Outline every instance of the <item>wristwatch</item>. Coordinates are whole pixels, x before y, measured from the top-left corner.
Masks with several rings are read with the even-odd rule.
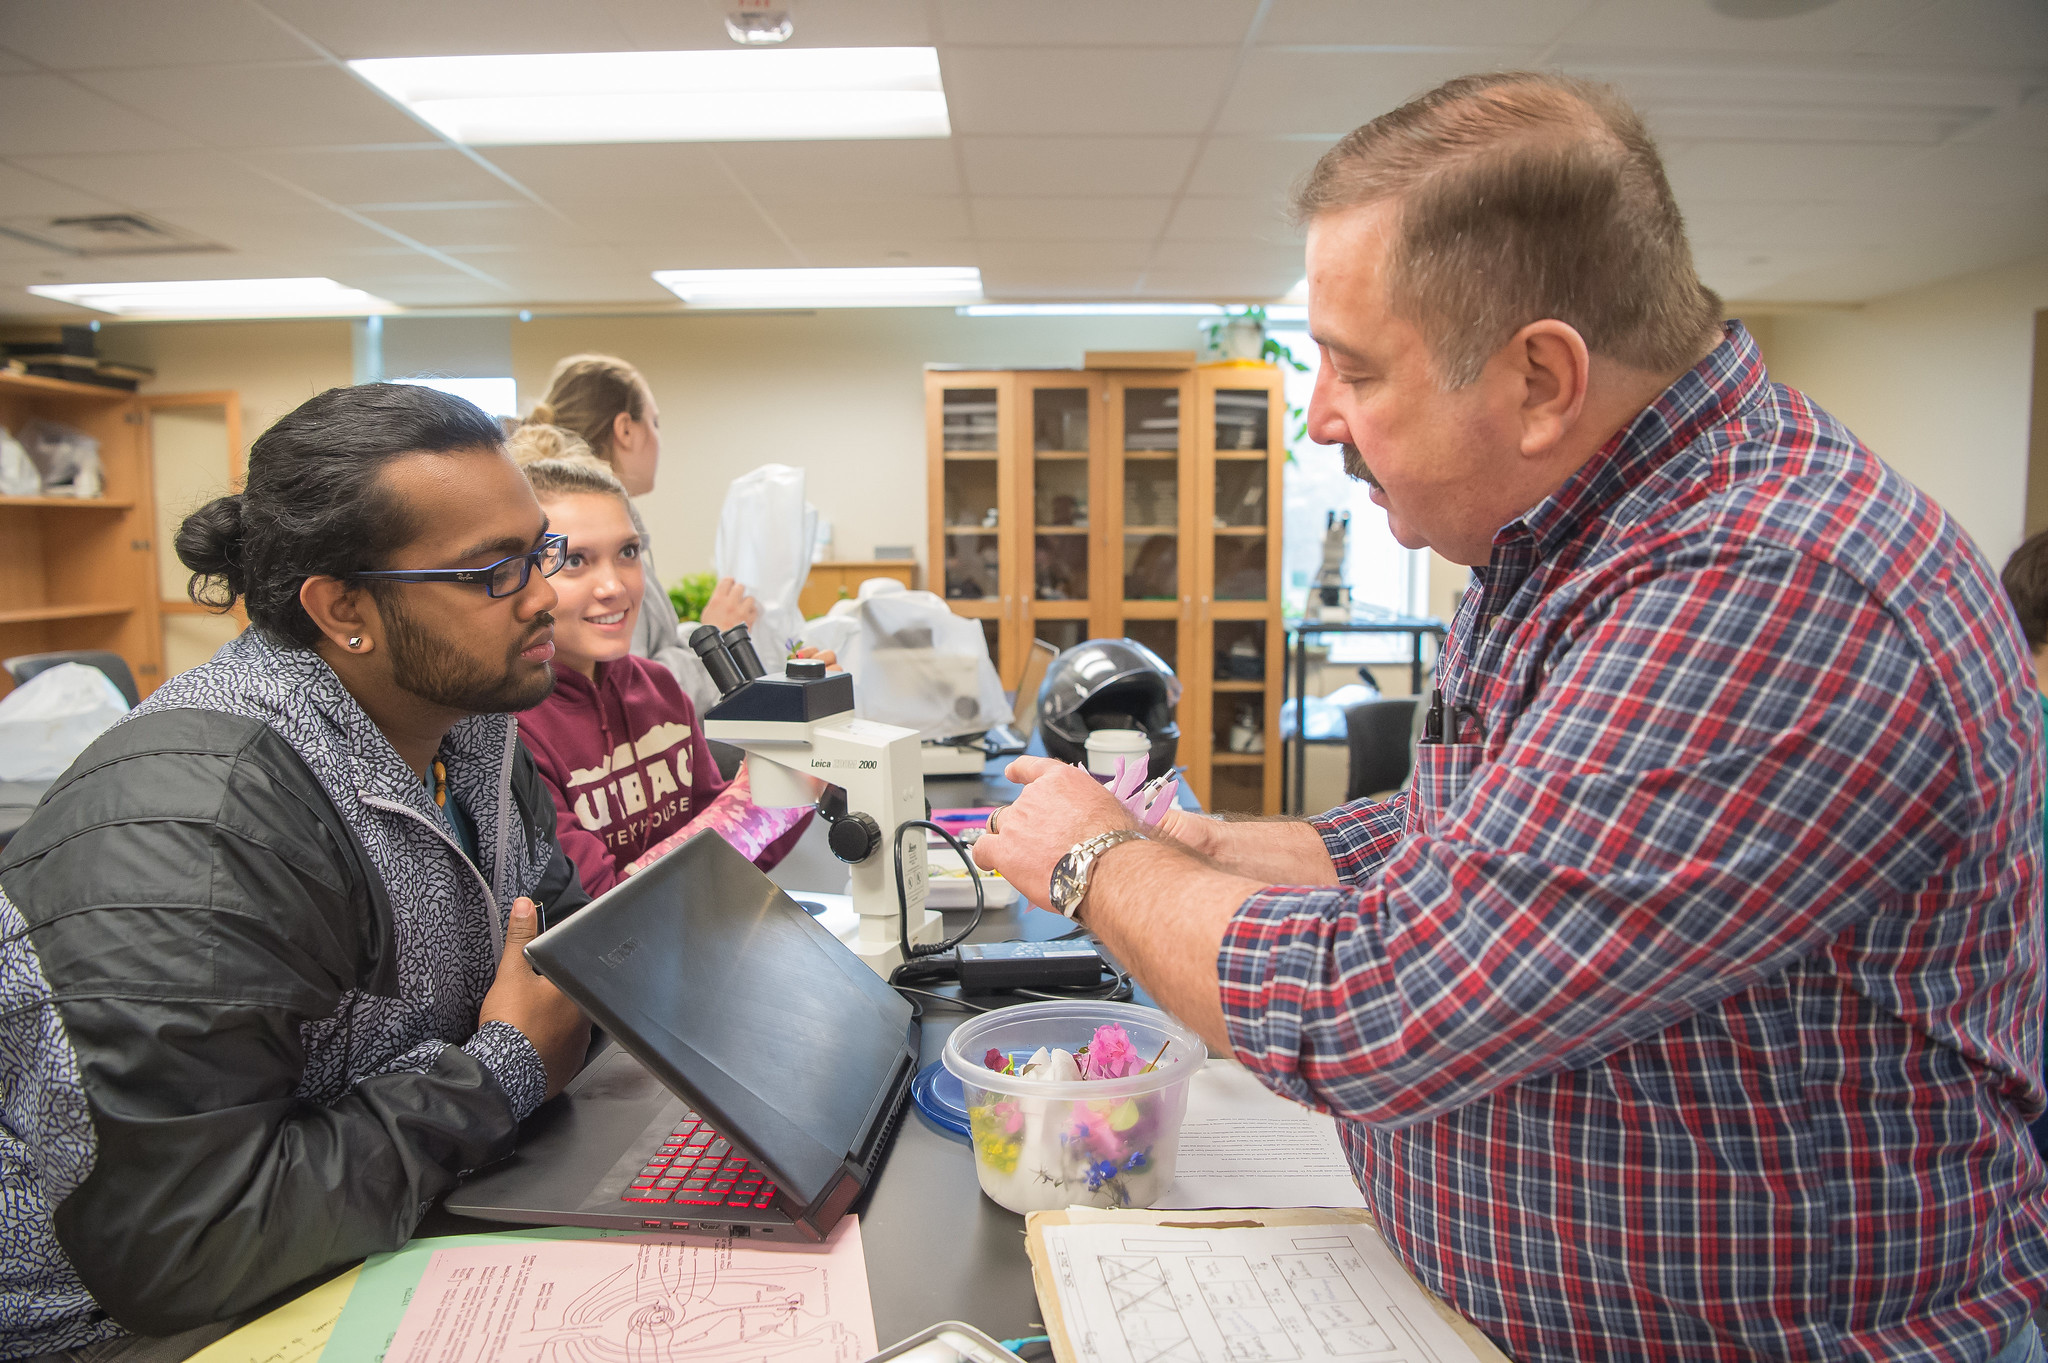
[[[1055,864],[1050,881],[1051,908],[1067,917],[1074,918],[1086,894],[1095,862],[1107,850],[1128,841],[1143,840],[1145,835],[1137,829],[1117,829],[1078,843]]]

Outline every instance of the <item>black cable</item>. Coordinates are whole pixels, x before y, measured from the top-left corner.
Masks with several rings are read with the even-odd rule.
[[[892,842],[892,851],[899,902],[899,943],[905,963],[955,950],[979,926],[983,916],[985,901],[979,870],[965,847],[949,830],[930,819],[903,820],[897,827]],[[901,840],[905,829],[922,828],[937,832],[961,858],[966,867],[975,898],[973,917],[965,929],[942,943],[913,946],[908,939],[908,897],[901,851]]]
[[[962,998],[897,984],[892,986],[900,993],[916,995],[933,1000],[935,1002],[977,1013],[992,1011],[988,1006],[977,1004]]]

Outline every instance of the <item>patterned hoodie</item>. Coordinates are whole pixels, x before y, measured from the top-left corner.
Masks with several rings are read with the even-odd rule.
[[[478,715],[456,724],[440,748],[450,790],[474,818],[477,864],[451,841],[421,782],[316,653],[275,643],[252,628],[204,665],[171,680],[82,755],[0,857],[0,1358],[67,1348],[132,1330],[163,1334],[236,1313],[312,1273],[397,1244],[461,1171],[509,1153],[514,1126],[544,1098],[546,1072],[532,1044],[507,1023],[477,1027],[478,1008],[497,971],[511,899],[531,894],[551,922],[587,901],[553,836],[553,810],[509,715]]]

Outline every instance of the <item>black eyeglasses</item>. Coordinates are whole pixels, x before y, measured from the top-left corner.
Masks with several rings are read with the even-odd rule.
[[[523,554],[511,556],[482,567],[469,569],[382,570],[357,572],[352,576],[412,583],[425,582],[447,582],[483,586],[491,598],[515,596],[527,586],[532,571],[537,567],[543,577],[551,577],[563,567],[567,558],[566,535],[546,535],[537,547]]]

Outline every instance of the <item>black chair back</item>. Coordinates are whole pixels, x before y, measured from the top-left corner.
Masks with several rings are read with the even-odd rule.
[[[118,655],[108,651],[79,650],[20,655],[0,661],[0,667],[5,669],[17,685],[25,683],[41,673],[64,663],[76,662],[97,668],[111,679],[132,708],[139,703],[139,691],[131,670],[125,660]]]
[[[1346,802],[1399,789],[1408,779],[1412,764],[1412,728],[1417,702],[1413,697],[1367,701],[1345,708],[1349,749],[1349,771]]]

